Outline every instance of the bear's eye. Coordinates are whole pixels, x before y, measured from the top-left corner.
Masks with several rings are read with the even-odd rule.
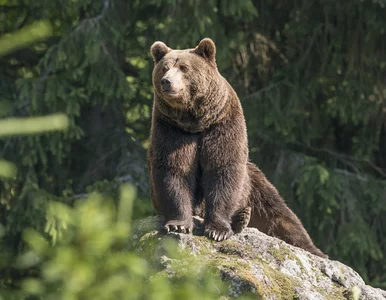
[[[163,68],[163,72],[165,72],[169,70],[169,67],[168,66],[164,66]]]
[[[181,71],[187,71],[187,67],[183,65],[179,65],[181,66],[179,67]]]

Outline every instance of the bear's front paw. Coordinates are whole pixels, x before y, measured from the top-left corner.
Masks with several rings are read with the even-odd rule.
[[[188,234],[192,232],[193,224],[191,220],[170,220],[166,222],[163,228],[164,233],[175,232],[182,233],[186,233]]]
[[[205,226],[205,230],[204,234],[210,238],[216,241],[222,241],[227,239],[233,235],[233,231],[229,225],[221,224],[216,224],[212,223],[214,224],[206,224]]]

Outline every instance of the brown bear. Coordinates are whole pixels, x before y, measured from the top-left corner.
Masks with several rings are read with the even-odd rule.
[[[148,160],[151,196],[154,207],[165,218],[164,231],[169,232],[191,233],[193,228],[193,215],[200,214],[204,219],[205,235],[217,241],[222,241],[239,232],[248,225],[322,257],[326,257],[313,243],[297,216],[290,210],[276,189],[256,166],[248,161],[248,146],[246,125],[242,108],[236,92],[218,71],[215,58],[216,50],[213,40],[206,38],[201,41],[195,49],[173,50],[161,42],[155,42],[150,48],[155,63],[153,73],[154,101]]]

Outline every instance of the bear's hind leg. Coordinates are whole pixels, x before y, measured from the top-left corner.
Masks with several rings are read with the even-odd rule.
[[[246,207],[237,211],[236,212],[232,218],[232,229],[234,233],[239,233],[249,224],[251,216],[251,207],[249,206],[247,207]]]
[[[321,250],[316,247],[300,221],[294,213],[286,206],[282,206],[279,211],[271,213],[270,212],[254,211],[252,215],[251,220],[248,226],[250,227],[254,227],[271,236],[276,237],[294,246],[298,247],[323,258],[327,258],[328,256],[324,254]]]
[[[286,204],[284,200],[279,194],[275,187],[269,182],[265,176],[255,165],[248,163],[249,175],[251,179],[252,186],[250,202],[252,209],[252,215],[248,227],[254,227],[267,234],[281,239],[290,244],[301,248],[323,258],[329,257],[316,247],[299,219]]]

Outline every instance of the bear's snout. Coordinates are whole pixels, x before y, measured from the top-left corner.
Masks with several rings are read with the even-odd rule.
[[[163,92],[164,91],[168,91],[170,88],[172,82],[167,78],[166,79],[165,77],[161,79],[161,84]]]

